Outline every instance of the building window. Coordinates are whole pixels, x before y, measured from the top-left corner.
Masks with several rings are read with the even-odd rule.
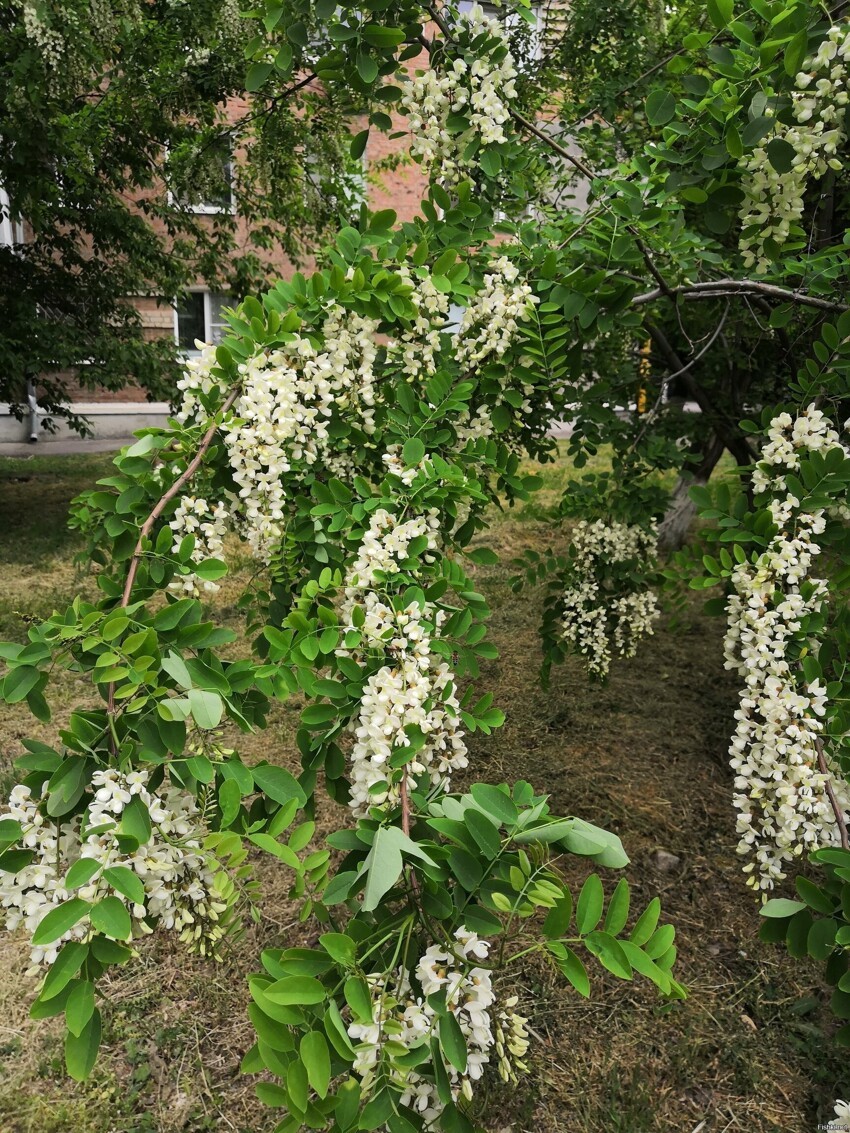
[[[226,148],[216,146],[216,152],[207,155],[203,161],[199,160],[194,171],[192,165],[178,165],[179,180],[168,192],[169,202],[197,214],[235,213],[235,203],[233,190],[234,178],[234,161],[229,141]],[[193,190],[193,182],[199,184],[202,188]],[[166,150],[166,163],[169,156]]]
[[[343,169],[337,172],[321,154],[302,150],[301,158],[304,181],[304,201],[307,208],[318,206],[323,209],[335,212],[338,219],[345,224],[356,224],[359,217],[360,206],[368,200],[368,189],[366,176],[365,155],[357,159],[345,155]]]
[[[195,342],[210,343],[218,343],[228,333],[229,327],[224,318],[223,309],[234,305],[234,299],[231,295],[200,290],[187,292],[175,307],[175,338],[182,353],[193,355],[200,352]]]
[[[234,213],[233,182],[233,162],[231,156],[222,159],[221,165],[222,173],[221,187],[219,191],[210,196],[190,206],[195,212],[208,214],[221,213]]]

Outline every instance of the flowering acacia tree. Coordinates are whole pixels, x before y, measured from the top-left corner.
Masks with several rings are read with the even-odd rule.
[[[815,355],[788,390],[796,400],[764,411],[762,425],[751,424],[752,436],[765,438],[753,475],[754,509],[750,510],[744,497],[695,491],[704,518],[721,523],[703,560],[705,571],[690,581],[698,589],[729,579],[730,597],[710,600],[709,609],[727,615],[726,666],[740,674],[743,683],[730,752],[742,857],[749,884],[762,896],[763,939],[786,942],[791,955],[825,961],[833,1011],[842,1020],[850,1019],[850,984],[847,951],[850,935],[846,890],[850,872],[850,768],[847,755],[846,624],[847,491],[850,484],[850,452],[834,421],[847,396],[850,318],[843,314],[835,324],[825,324]],[[795,899],[773,895],[792,863],[807,857],[819,868],[818,880],[797,875]],[[837,1032],[839,1042],[850,1044],[850,1025],[845,1023]]]
[[[91,987],[107,966],[130,958],[132,938],[161,923],[205,951],[239,931],[239,901],[251,899],[245,843],[266,850],[294,872],[293,890],[324,929],[315,948],[268,950],[250,988],[257,1040],[244,1069],[265,1074],[260,1096],[288,1111],[279,1129],[468,1129],[477,1081],[492,1062],[509,1081],[524,1070],[528,1035],[499,974],[529,951],[541,951],[581,993],[588,989],[582,949],[622,979],[641,973],[675,997],[673,934],[653,900],[628,932],[628,886],[620,881],[605,909],[603,882],[593,873],[573,904],[559,861],[568,852],[614,869],[627,863],[617,837],[576,819],[554,817],[530,784],[451,786],[467,761],[465,735],[502,723],[489,695],[472,691],[486,642],[487,607],[463,565],[491,555],[471,545],[491,500],[522,498],[534,485],[519,473],[521,455],[547,458],[549,422],[571,415],[577,465],[603,440],[614,445],[613,477],[573,488],[563,510],[583,523],[550,608],[561,635],[603,667],[612,646],[627,653],[650,624],[653,523],[664,511],[656,473],[682,470],[704,425],[743,462],[756,454],[736,412],[689,384],[705,417],[698,426],[668,410],[665,394],[722,340],[725,313],[696,346],[686,330],[690,300],[764,301],[772,328],[809,340],[847,266],[840,246],[800,247],[793,223],[780,249],[774,225],[759,245],[746,211],[743,252],[727,238],[746,198],[769,200],[742,148],[801,136],[799,66],[817,68],[843,43],[808,5],[759,4],[736,22],[726,0],[714,0],[645,103],[647,130],[632,153],[613,148],[606,178],[528,114],[532,100],[503,26],[482,13],[393,3],[375,13],[305,1],[259,8],[264,34],[249,46],[252,88],[312,75],[355,91],[370,115],[353,147],[365,147],[369,130],[396,128],[385,107],[398,104],[417,134],[412,150],[433,179],[420,222],[399,226],[388,212],[343,229],[324,269],[241,304],[227,339],[188,370],[180,413],[169,430],[147,433],[115,462],[118,470],[77,506],[76,521],[90,534],[104,598],[32,628],[27,646],[8,646],[4,694],[46,718],[48,668],[60,656],[101,690],[103,707],[75,712],[57,750],[31,744],[5,823],[4,907],[31,929],[35,961],[50,964],[35,1012],[66,1015],[69,1069],[80,1077],[93,1064],[100,1026]],[[828,507],[845,492],[844,453],[833,416],[845,390],[827,386],[849,334],[840,319],[813,348],[817,359],[782,406],[774,388],[734,385],[733,408],[747,394],[774,422],[755,490],[757,513],[744,495],[721,516],[719,571],[734,582],[728,652],[747,682],[735,752],[742,840],[760,891],[779,879],[787,859],[812,850],[829,872],[823,887],[801,888],[807,909],[766,904],[767,924],[818,913],[807,931],[846,982],[843,889],[846,854],[839,687],[844,655],[840,613],[819,651],[813,668],[814,641],[825,632],[824,586],[806,577]],[[227,638],[204,618],[201,595],[222,576],[227,533],[242,537],[261,567],[243,602],[257,654],[234,661],[218,654]],[[269,699],[304,693],[298,778],[265,763],[248,769],[218,732],[224,718],[243,729],[262,726]],[[319,784],[350,810],[352,825],[311,850],[314,795]],[[629,404],[656,371],[631,357],[648,336],[668,364],[640,415]],[[562,209],[557,191],[567,165],[591,188],[587,210]],[[684,360],[665,320],[679,326],[692,354]],[[788,150],[764,149],[776,169]],[[750,636],[768,635],[766,655]]]
[[[35,1014],[65,1014],[67,1069],[82,1078],[92,1067],[101,1031],[95,984],[107,967],[130,960],[137,939],[156,928],[175,929],[190,947],[214,954],[225,937],[234,937],[253,894],[246,854],[253,844],[293,873],[293,891],[323,930],[315,949],[269,949],[249,990],[257,1043],[245,1057],[245,1071],[270,1073],[258,1088],[261,1098],[290,1112],[279,1128],[465,1129],[475,1085],[490,1063],[509,1081],[526,1070],[527,1028],[500,973],[530,951],[541,951],[581,994],[588,994],[587,956],[625,980],[641,974],[675,997],[673,933],[653,900],[629,928],[629,885],[622,879],[606,902],[601,877],[593,872],[574,901],[560,866],[570,853],[615,870],[628,864],[618,837],[575,818],[557,818],[529,783],[452,791],[452,775],[467,765],[465,734],[497,728],[503,715],[472,686],[480,659],[496,655],[485,639],[486,600],[474,588],[463,562],[491,559],[486,549],[469,547],[491,498],[524,496],[531,485],[517,472],[520,452],[542,450],[546,381],[527,353],[538,340],[533,287],[519,276],[508,244],[486,249],[473,222],[464,258],[438,244],[439,225],[426,221],[392,231],[393,216],[376,213],[362,231],[343,230],[325,268],[308,280],[298,276],[232,314],[232,335],[188,367],[179,414],[167,430],[148,431],[116,460],[116,472],[78,502],[75,522],[90,536],[103,600],[73,607],[30,630],[28,645],[5,645],[4,695],[48,719],[49,670],[58,662],[90,679],[102,703],[73,713],[56,748],[31,742],[0,830],[4,839],[2,901],[8,928],[22,923],[31,936],[33,968],[46,967]],[[205,620],[200,595],[217,586],[230,531],[246,542],[260,570],[242,605],[256,634],[257,655],[230,661],[219,654],[233,636]],[[221,729],[262,727],[269,701],[301,692],[307,699],[298,736],[304,770],[299,777],[266,763],[247,768]],[[351,825],[312,849],[314,797],[319,783],[351,812]],[[455,330],[446,324],[451,300],[464,307]]]

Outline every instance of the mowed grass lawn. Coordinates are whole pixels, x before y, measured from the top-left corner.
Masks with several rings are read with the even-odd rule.
[[[629,875],[639,907],[657,893],[677,930],[679,979],[691,989],[687,1002],[666,1005],[644,983],[626,984],[594,971],[592,1000],[582,1000],[541,964],[531,963],[516,976],[516,990],[533,1029],[530,1079],[515,1093],[490,1084],[479,1094],[491,1115],[489,1133],[732,1133],[809,1133],[831,1116],[834,1098],[850,1095],[848,1059],[829,1039],[833,1028],[818,970],[757,941],[758,916],[736,859],[731,780],[725,758],[736,690],[722,666],[720,623],[701,614],[701,599],[691,595],[674,617],[667,613],[635,661],[616,663],[607,686],[591,686],[577,660],[555,671],[549,691],[538,684],[540,653],[536,632],[540,594],[510,592],[506,565],[477,569],[478,584],[493,604],[492,638],[502,653],[483,673],[481,688],[492,688],[508,719],[498,734],[472,738],[469,777],[497,782],[525,778],[552,795],[555,812],[579,815],[618,831],[632,859]],[[0,934],[0,1132],[14,1133],[199,1133],[206,1130],[267,1133],[281,1116],[263,1108],[237,1067],[252,1038],[245,1014],[247,974],[257,969],[260,948],[311,940],[315,927],[299,924],[284,869],[258,857],[256,866],[264,888],[262,921],[223,963],[215,965],[188,958],[163,935],[141,946],[139,959],[107,985],[103,1053],[91,1081],[78,1086],[63,1077],[60,1028],[27,1018],[35,983],[23,976],[28,951],[22,938]],[[28,617],[42,618],[80,593],[94,594],[92,580],[72,565],[81,545],[65,525],[69,500],[108,469],[109,456],[0,459],[0,634],[23,640]],[[526,548],[565,547],[569,533],[548,512],[570,470],[566,460],[545,470],[545,487],[532,506],[497,515],[486,541],[508,561]],[[51,697],[57,721],[48,728],[31,721],[23,708],[0,705],[3,792],[12,784],[11,765],[26,734],[55,740],[56,725],[90,693],[68,676],[59,676]],[[295,768],[295,703],[276,706],[268,733],[239,740],[245,753]],[[249,566],[234,548],[234,572],[214,603],[216,618],[239,627],[235,603]],[[323,831],[345,823],[345,813],[328,802],[318,818]],[[586,870],[576,861],[574,878],[579,885]],[[679,858],[672,868],[659,849]]]

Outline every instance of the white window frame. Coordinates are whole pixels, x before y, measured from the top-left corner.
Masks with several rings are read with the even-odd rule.
[[[23,223],[12,216],[11,207],[7,191],[0,185],[0,245],[7,246],[13,249],[24,242],[24,232]]]
[[[207,288],[200,286],[193,286],[186,289],[189,294],[203,294],[204,342],[215,342],[212,331],[214,327],[226,327],[226,323],[212,322],[211,296],[215,295],[230,301],[228,305],[236,305],[235,297],[223,292],[212,292]],[[175,341],[180,349],[179,319],[178,303],[175,301],[173,305],[173,325]],[[185,358],[198,358],[201,352],[195,348],[180,350],[180,355]]]

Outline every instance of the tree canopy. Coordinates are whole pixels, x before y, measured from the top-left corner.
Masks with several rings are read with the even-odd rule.
[[[179,371],[173,335],[149,340],[131,297],[157,296],[166,308],[195,282],[239,297],[270,282],[269,260],[284,253],[297,261],[329,226],[347,217],[356,169],[342,140],[349,104],[320,87],[297,84],[236,104],[245,94],[244,48],[251,28],[233,1],[127,3],[12,4],[0,19],[0,186],[6,194],[8,216],[23,225],[23,240],[0,248],[0,295],[5,319],[0,344],[0,399],[19,407],[27,378],[38,378],[42,408],[50,415],[66,415],[68,370],[77,370],[80,385],[114,389],[135,381],[153,397],[171,398]],[[196,211],[204,201],[215,207]]]
[[[850,26],[804,0],[712,0],[663,12],[626,6],[622,25],[598,8],[600,61],[583,59],[580,84],[565,74],[580,44],[594,44],[590,5],[574,4],[562,29],[542,35],[527,4],[514,19],[413,3],[331,4],[303,0],[257,7],[246,84],[270,103],[309,78],[355,97],[369,122],[350,142],[356,157],[373,129],[409,134],[409,154],[429,175],[419,217],[365,209],[326,246],[315,272],[282,281],[228,313],[229,334],[186,366],[178,410],[166,429],[145,430],[73,512],[98,571],[99,601],[76,601],[3,648],[3,696],[50,722],[50,675],[59,664],[86,679],[97,705],[78,708],[52,745],[28,740],[1,830],[5,923],[29,930],[33,969],[47,968],[33,1011],[65,1017],[67,1070],[80,1079],[92,1070],[102,1029],[93,989],[109,967],[131,961],[135,941],[159,928],[214,956],[255,908],[249,848],[277,859],[319,935],[311,948],[266,948],[248,993],[256,1041],[242,1063],[267,1105],[286,1111],[277,1129],[471,1132],[482,1119],[488,1065],[513,1085],[534,1066],[533,1043],[511,992],[511,966],[533,953],[583,996],[590,967],[651,982],[665,999],[680,1000],[674,926],[661,923],[657,898],[635,916],[625,875],[607,893],[603,877],[630,864],[619,837],[576,816],[555,816],[534,784],[467,782],[467,737],[502,725],[480,665],[495,656],[471,568],[497,558],[486,542],[490,508],[527,498],[541,483],[522,462],[553,458],[552,422],[569,419],[576,467],[606,443],[612,470],[571,484],[558,511],[575,519],[569,555],[527,556],[516,585],[549,583],[542,642],[547,665],[577,652],[595,680],[637,649],[657,618],[661,585],[725,589],[708,608],[726,617],[725,662],[742,683],[730,750],[738,854],[767,938],[824,963],[836,1017],[849,1018],[847,883],[850,865],[846,673],[849,451],[843,420],[850,354],[843,219]],[[271,700],[299,697],[300,772],[240,759],[237,732],[264,727]],[[227,570],[230,540],[240,540],[258,569],[241,602],[251,648],[217,625],[205,602]],[[670,472],[704,480],[689,495],[705,522],[696,545],[658,568],[658,535],[686,497],[667,488]],[[351,822],[311,848],[318,792],[347,807]],[[725,448],[738,464],[738,480],[709,491],[704,482]],[[593,871],[574,895],[562,868],[566,854],[588,859]],[[790,880],[803,859],[813,874]]]

